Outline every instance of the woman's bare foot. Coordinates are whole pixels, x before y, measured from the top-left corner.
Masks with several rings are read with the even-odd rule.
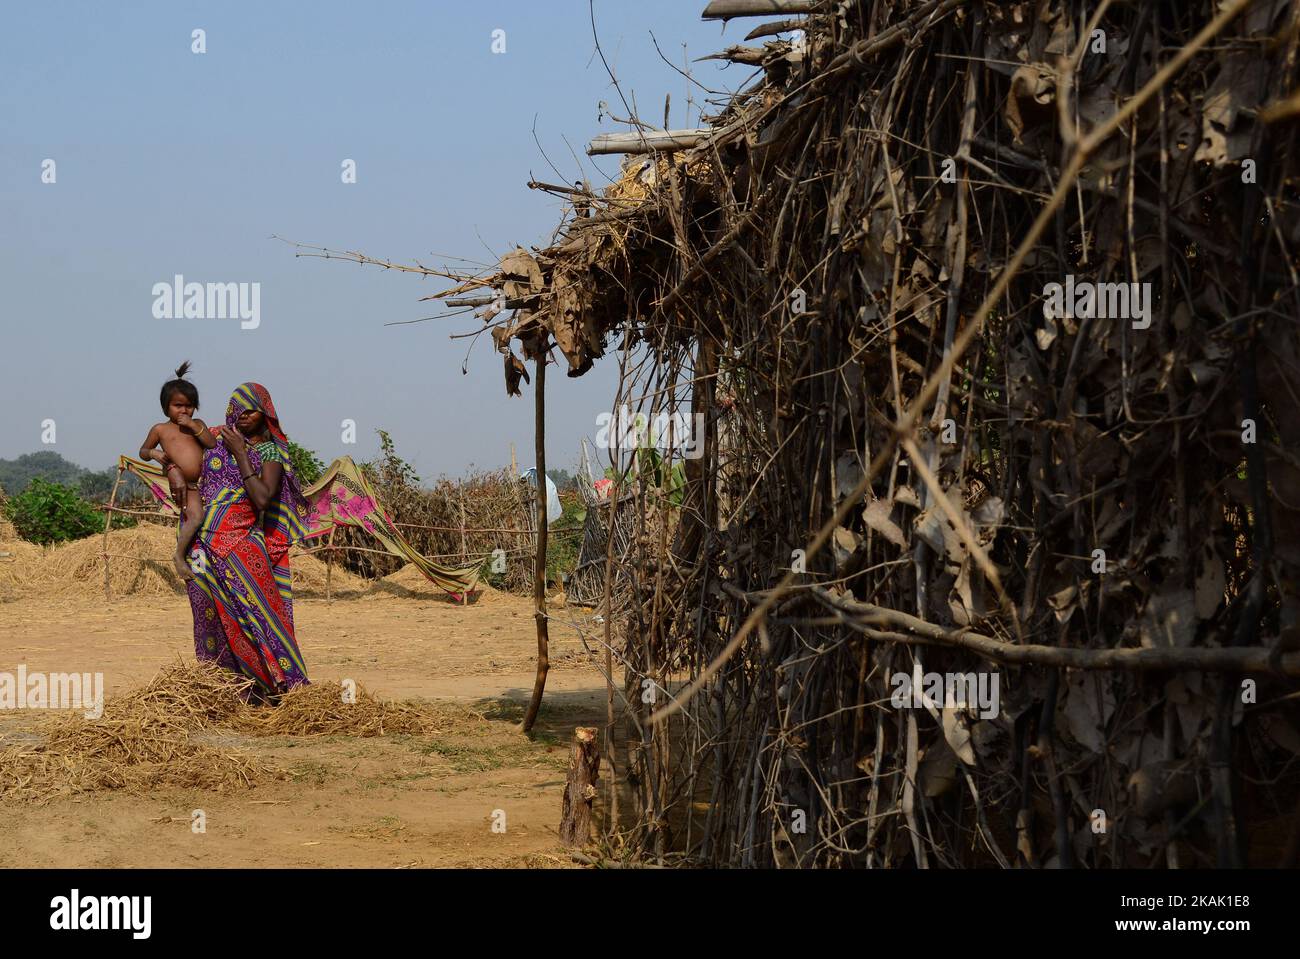
[[[178,575],[186,582],[195,580],[195,576],[186,559],[185,554],[178,550],[174,555],[174,566]]]

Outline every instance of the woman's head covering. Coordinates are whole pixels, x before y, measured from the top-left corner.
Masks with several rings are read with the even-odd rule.
[[[279,532],[289,544],[296,543],[304,537],[306,530],[307,503],[302,493],[291,462],[288,439],[281,426],[269,391],[262,384],[247,382],[236,388],[227,407],[226,424],[234,430],[240,414],[246,411],[257,411],[262,413],[273,444],[279,454],[278,459],[282,465],[282,477],[277,506],[274,510],[268,510],[267,531],[272,534]]]
[[[248,382],[237,387],[231,397],[226,414],[226,424],[234,429],[240,415],[246,411],[258,411],[263,413],[268,428],[277,446],[287,459],[288,451],[288,440],[279,422],[274,405],[268,390],[260,384]]]

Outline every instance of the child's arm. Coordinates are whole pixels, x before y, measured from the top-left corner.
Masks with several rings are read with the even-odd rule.
[[[217,444],[217,440],[202,420],[182,417],[181,428],[192,434],[205,449],[213,449]]]
[[[154,461],[166,466],[168,462],[165,452],[158,451],[157,448],[161,442],[158,425],[154,425],[150,430],[139,451],[139,459],[146,461]]]

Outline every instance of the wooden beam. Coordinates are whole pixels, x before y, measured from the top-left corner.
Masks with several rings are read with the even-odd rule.
[[[699,61],[720,60],[752,66],[761,66],[772,52],[763,46],[752,46],[736,45],[717,53],[698,58]]]
[[[909,631],[889,634],[885,638],[898,642],[940,645],[966,649],[993,662],[1007,666],[1045,666],[1074,669],[1190,672],[1277,673],[1289,676],[1300,676],[1300,652],[1282,652],[1263,647],[1129,647],[1094,649],[1013,643],[963,629],[950,630],[902,612],[838,596],[814,585],[810,593],[825,605],[848,614],[857,625],[869,628],[879,624]]]
[[[450,308],[480,307],[491,305],[499,298],[495,295],[483,295],[479,296],[455,298],[444,301],[444,305]],[[506,298],[504,302],[505,309],[520,309],[526,307],[531,299],[535,298],[541,294],[530,294],[530,297],[518,298]]]
[[[714,132],[713,128],[688,129],[604,134],[593,139],[587,149],[588,155],[617,154],[641,154],[659,151],[670,151],[688,149],[697,145]]]
[[[578,187],[570,187],[551,184],[530,179],[526,184],[529,189],[546,191],[551,192],[584,197],[590,197],[594,196],[591,190]]]
[[[762,24],[750,31],[744,38],[747,41],[797,30],[806,30],[807,20],[782,20]]]
[[[703,20],[726,20],[737,17],[758,16],[765,16],[773,14],[802,14],[814,12],[820,5],[819,0],[712,0],[701,15]]]

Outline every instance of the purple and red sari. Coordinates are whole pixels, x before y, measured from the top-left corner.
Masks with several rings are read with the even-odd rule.
[[[194,621],[196,658],[213,662],[251,678],[263,694],[275,694],[309,682],[294,632],[289,549],[305,535],[306,505],[289,462],[288,445],[268,392],[260,384],[244,383],[234,392],[227,410],[226,423],[232,429],[243,410],[261,410],[272,438],[265,443],[248,445],[249,464],[256,473],[271,460],[282,464],[281,490],[260,517],[246,491],[237,463],[222,441],[205,453],[199,485],[206,512],[190,558],[196,578],[187,585]]]

